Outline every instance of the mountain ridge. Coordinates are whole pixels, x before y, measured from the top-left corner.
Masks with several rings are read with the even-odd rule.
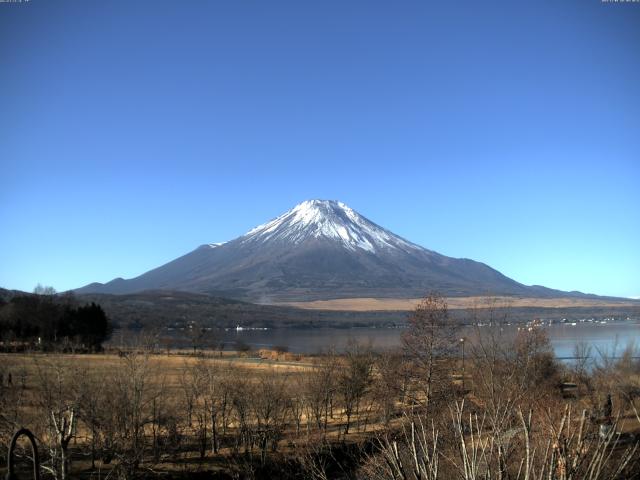
[[[275,218],[249,230],[246,234],[226,242],[202,245],[182,256],[132,279],[117,278],[104,284],[92,283],[75,291],[79,293],[107,293],[114,294],[133,293],[148,290],[177,290],[223,296],[261,303],[319,300],[360,297],[409,298],[423,295],[427,291],[438,291],[446,296],[494,295],[573,296],[587,294],[564,292],[539,286],[525,286],[485,264],[470,259],[448,257],[411,242],[376,224],[341,202],[330,200],[307,200]]]

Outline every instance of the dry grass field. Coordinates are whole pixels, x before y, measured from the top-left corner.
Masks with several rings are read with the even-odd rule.
[[[172,351],[168,356],[165,352],[149,355],[146,367],[149,372],[149,380],[151,385],[162,387],[169,396],[179,396],[178,390],[182,388],[184,373],[198,365],[202,365],[223,370],[232,368],[248,378],[254,379],[267,372],[276,372],[284,374],[304,372],[314,368],[308,357],[296,362],[272,360],[255,356],[251,357],[234,352],[224,352],[224,356],[220,356],[218,352],[209,352],[203,355],[194,355],[187,350],[182,351]],[[123,366],[123,358],[116,353],[96,354],[42,354],[0,353],[0,360],[4,371],[13,373],[12,380],[14,385],[24,385],[26,390],[34,391],[38,389],[42,375],[55,368],[67,371],[79,370],[87,374],[108,378],[108,374]]]
[[[484,308],[489,305],[500,306],[506,306],[512,308],[532,307],[547,308],[598,307],[639,307],[640,303],[632,300],[606,300],[571,298],[542,298],[498,297],[449,297],[446,300],[450,310],[477,308]],[[345,311],[412,311],[422,299],[418,298],[405,299],[401,298],[346,298],[342,299],[322,300],[303,302],[290,302],[280,304],[306,309]]]

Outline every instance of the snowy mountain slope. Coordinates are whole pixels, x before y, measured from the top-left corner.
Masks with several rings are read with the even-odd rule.
[[[252,229],[242,236],[221,244],[206,244],[175,260],[130,280],[116,279],[105,284],[92,284],[78,290],[82,293],[131,293],[146,290],[180,290],[221,295],[261,302],[360,297],[387,297],[408,298],[422,295],[429,290],[437,290],[446,295],[473,295],[484,294],[549,296],[555,292],[524,286],[484,264],[472,260],[447,257],[412,243],[375,224],[341,202],[309,199],[271,221]]]
[[[338,242],[347,249],[353,251],[360,249],[373,253],[386,249],[407,251],[424,249],[399,237],[370,221],[353,210],[342,202],[315,200],[310,200],[301,203],[286,213],[267,223],[250,230],[243,238],[243,243],[277,241],[288,242],[294,246],[312,238],[334,240]]]

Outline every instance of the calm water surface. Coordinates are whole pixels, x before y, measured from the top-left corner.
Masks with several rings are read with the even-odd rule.
[[[349,341],[370,342],[375,349],[382,350],[400,346],[403,329],[373,328],[354,328],[348,329],[326,328],[302,329],[289,328],[285,329],[225,331],[223,341],[230,346],[239,341],[257,349],[284,346],[294,353],[317,353],[325,351],[332,347],[339,351],[343,350]],[[633,343],[640,348],[640,323],[632,321],[623,321],[604,324],[588,323],[579,323],[574,326],[567,324],[556,324],[545,327],[557,357],[573,357],[575,345],[582,342],[591,346],[594,354],[598,350],[609,355],[621,353],[628,344]],[[465,327],[463,336],[471,338],[475,335],[475,327]],[[517,326],[507,326],[508,332],[515,333]]]

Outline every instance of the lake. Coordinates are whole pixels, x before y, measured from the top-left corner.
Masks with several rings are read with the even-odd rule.
[[[294,327],[283,329],[255,330],[226,330],[222,339],[230,349],[235,342],[242,342],[256,349],[280,346],[287,347],[289,351],[297,353],[319,353],[333,347],[338,351],[343,350],[349,341],[370,342],[376,350],[382,350],[401,346],[402,328],[352,328],[348,329],[330,328],[298,329]],[[617,321],[604,324],[586,322],[573,325],[566,323],[559,323],[543,327],[547,331],[556,356],[560,358],[573,357],[575,345],[581,342],[591,345],[594,355],[598,350],[610,354],[619,354],[630,342],[640,347],[640,323],[636,321]],[[464,327],[461,336],[472,338],[475,334],[475,327]],[[514,333],[518,330],[516,325],[503,327]]]

